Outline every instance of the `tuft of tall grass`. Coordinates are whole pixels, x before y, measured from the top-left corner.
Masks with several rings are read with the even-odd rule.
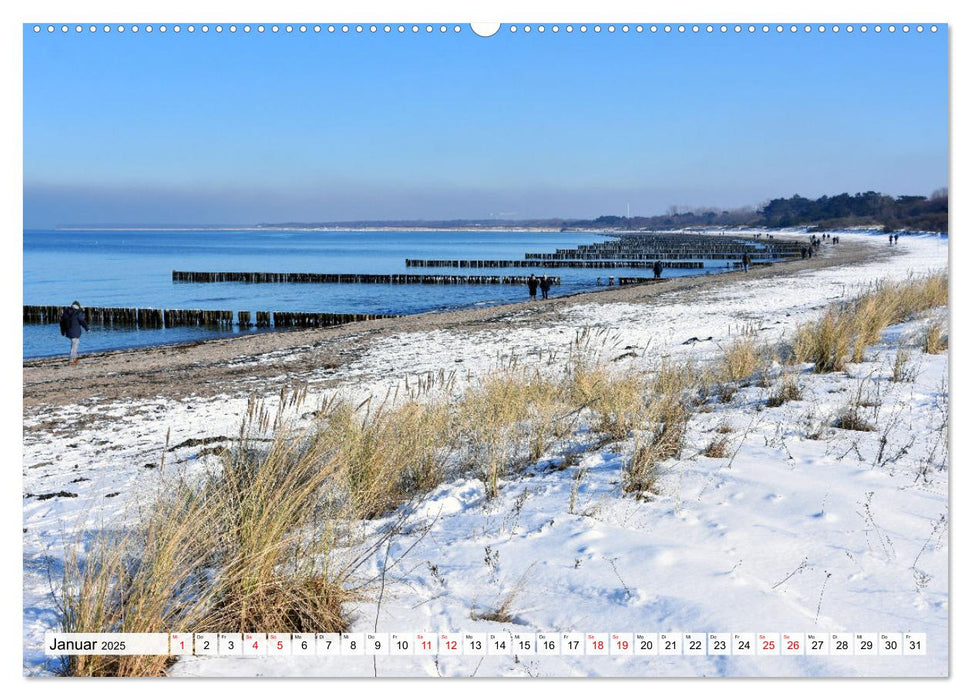
[[[620,374],[612,370],[604,363],[597,350],[581,339],[571,350],[563,381],[563,395],[565,402],[575,410],[590,409],[597,417],[592,429],[612,440],[626,439],[645,420],[647,408],[644,401],[645,383],[642,373]]]
[[[113,532],[101,532],[91,541],[71,548],[65,557],[60,601],[61,627],[66,632],[158,632],[182,627],[170,624],[176,619],[198,622],[205,617],[205,607],[195,595],[200,592],[193,581],[205,560],[192,544],[191,531],[194,526],[184,522],[171,523],[159,531],[157,521],[137,537]],[[86,655],[65,657],[62,673],[73,676],[161,676],[171,661],[165,657],[143,656]],[[179,615],[172,615],[173,604],[179,606]],[[141,555],[138,544],[148,548]],[[182,569],[186,563],[193,565],[191,569]]]
[[[666,361],[659,368],[652,381],[648,411],[648,421],[654,428],[656,436],[655,443],[666,446],[662,453],[664,458],[675,456],[680,450],[688,421],[699,390],[699,374],[696,367],[690,362],[675,363]]]
[[[798,362],[813,362],[813,368],[816,373],[825,373],[839,371],[845,368],[852,341],[852,321],[836,307],[829,307],[820,320],[804,323],[797,328],[792,344],[793,354]]]
[[[939,354],[945,351],[948,346],[948,340],[943,328],[942,322],[935,320],[926,327],[922,341],[922,348],[925,353],[932,354]]]
[[[655,372],[649,384],[649,396],[644,427],[635,440],[632,456],[624,471],[622,488],[627,493],[646,495],[657,493],[657,486],[659,463],[678,455],[683,445],[689,419],[699,391],[701,376],[694,365],[687,362],[677,363],[665,360]]]
[[[728,448],[729,444],[727,438],[722,437],[711,440],[703,452],[704,456],[711,458],[724,458],[728,456]]]
[[[715,372],[718,380],[724,383],[746,380],[768,364],[767,359],[766,349],[758,343],[757,336],[753,329],[746,329],[739,335],[734,337],[730,343],[723,350],[721,356],[717,362]]]
[[[454,448],[454,423],[447,406],[443,402],[421,403],[410,401],[395,408],[380,407],[362,412],[346,403],[337,404],[324,416],[314,439],[314,448],[334,460],[335,476],[357,517],[367,519],[381,515],[393,509],[416,494],[429,490],[441,482],[445,474],[445,466]]]
[[[834,427],[846,430],[868,432],[876,429],[868,422],[867,422],[859,405],[851,403],[844,407],[837,415],[834,422]]]
[[[916,374],[909,366],[911,355],[910,351],[902,345],[899,345],[895,354],[891,369],[891,381],[895,383],[911,381],[915,380]]]
[[[872,409],[872,414],[875,421],[882,403],[882,399],[880,395],[880,385],[868,379],[860,381],[854,394],[847,403],[839,411],[834,421],[833,426],[840,429],[867,432],[875,430],[874,426],[865,418],[866,409]]]
[[[766,406],[771,407],[777,407],[791,401],[799,401],[802,397],[802,391],[795,376],[787,373],[783,376],[767,399]]]
[[[882,333],[888,326],[908,320],[925,311],[948,303],[947,272],[940,272],[921,277],[915,277],[899,282],[882,282],[873,285],[854,300],[830,305],[820,319],[802,324],[797,329],[792,342],[792,351],[798,362],[813,362],[814,372],[821,373],[843,370],[848,362],[862,362],[865,348],[878,342]]]
[[[652,436],[646,440],[635,442],[634,448],[623,472],[622,490],[626,493],[634,494],[640,498],[647,498],[658,493],[659,463],[663,459],[660,454],[661,450],[653,441]]]
[[[497,496],[499,482],[513,463],[521,459],[537,460],[555,439],[564,434],[567,417],[560,387],[555,382],[536,373],[529,373],[512,368],[496,372],[485,377],[478,386],[469,389],[457,408],[459,429],[467,444],[471,459],[486,486],[486,495],[491,498]]]
[[[355,514],[345,504],[327,503],[325,496],[334,482],[341,464],[315,442],[281,428],[266,451],[250,449],[242,445],[228,457],[221,473],[212,475],[199,494],[203,501],[218,506],[222,517],[214,518],[207,539],[219,555],[215,562],[220,574],[220,584],[212,613],[214,630],[248,631],[270,629],[307,632],[321,626],[337,631],[343,627],[341,604],[347,599],[345,571],[335,564],[335,551],[349,542],[337,536],[335,521],[346,522]]]
[[[347,526],[351,514],[327,493],[336,476],[337,463],[313,441],[282,428],[267,448],[257,448],[244,437],[226,455],[222,470],[199,480],[180,476],[162,490],[136,527],[123,536],[103,535],[80,552],[81,547],[72,548],[65,558],[61,606],[64,632],[247,631],[269,629],[299,632],[325,631],[338,632],[344,629],[343,605],[355,595],[350,579],[356,560],[343,555],[354,541]],[[66,673],[78,676],[154,676],[163,674],[170,660],[165,657],[125,656],[68,656]]]

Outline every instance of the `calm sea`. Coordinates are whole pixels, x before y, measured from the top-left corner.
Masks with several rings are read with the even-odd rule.
[[[406,269],[405,258],[454,259],[520,259],[528,252],[548,252],[604,239],[601,235],[576,233],[431,231],[137,231],[25,231],[23,239],[23,303],[31,305],[67,305],[76,299],[84,306],[288,311],[401,314],[460,307],[506,303],[527,298],[526,287],[502,285],[438,285],[173,283],[172,270],[349,273],[503,274],[545,274],[542,268],[488,270],[440,268]],[[82,352],[180,342],[234,334],[193,328],[130,331],[94,328],[82,338]],[[561,276],[563,283],[551,291],[552,297],[594,287],[598,276],[650,276],[650,270],[548,269],[547,273]],[[24,325],[23,357],[40,357],[66,353],[68,344],[55,325]],[[702,273],[707,270],[665,270],[665,276]],[[706,271],[719,271],[725,268],[716,264]]]

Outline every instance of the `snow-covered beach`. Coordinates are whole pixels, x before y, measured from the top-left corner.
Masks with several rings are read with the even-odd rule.
[[[409,526],[365,566],[364,576],[375,576],[391,558],[384,592],[350,610],[351,632],[797,632],[925,632],[926,656],[708,656],[600,657],[586,656],[182,658],[169,670],[172,675],[217,676],[703,676],[945,676],[948,672],[948,477],[947,466],[948,354],[911,353],[911,382],[888,381],[898,344],[917,346],[926,318],[892,326],[862,362],[830,375],[800,374],[803,397],[776,407],[764,407],[768,389],[754,385],[740,389],[731,400],[691,417],[685,450],[663,468],[658,497],[644,502],[623,495],[618,484],[631,444],[589,445],[574,464],[562,470],[552,454],[504,480],[498,499],[487,500],[482,482],[469,476],[440,485],[419,502],[399,509]],[[510,362],[536,367],[568,349],[582,328],[602,333],[606,361],[617,370],[639,371],[664,357],[709,361],[743,329],[755,329],[761,342],[781,341],[832,301],[852,297],[870,283],[947,269],[947,238],[907,235],[889,252],[885,236],[846,233],[850,245],[875,252],[855,262],[747,277],[739,273],[717,284],[660,285],[649,298],[620,301],[581,295],[554,305],[517,306],[499,321],[410,328],[405,322],[339,347],[286,348],[241,353],[226,362],[236,379],[192,393],[154,392],[152,376],[129,398],[98,399],[97,383],[90,383],[81,401],[33,393],[59,369],[52,361],[25,372],[24,459],[24,665],[28,676],[50,673],[41,648],[44,632],[60,625],[54,598],[64,547],[92,527],[123,527],[160,487],[160,472],[200,470],[219,461],[204,450],[235,435],[254,389],[270,402],[289,380],[307,384],[307,406],[337,394],[354,402],[409,393],[417,385],[458,394],[489,372]],[[873,432],[833,428],[832,419],[854,394],[871,393]],[[474,619],[512,596],[509,623]],[[724,435],[730,450],[720,459],[701,454],[717,435]],[[98,361],[120,374],[130,354],[119,353]],[[263,374],[275,380],[256,384],[250,377]],[[157,384],[178,383],[179,376],[165,376]]]

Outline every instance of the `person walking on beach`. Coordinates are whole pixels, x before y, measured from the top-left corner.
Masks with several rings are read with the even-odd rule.
[[[663,268],[660,260],[656,260],[653,265],[653,269],[654,279],[657,280],[661,279],[662,272]]]
[[[742,259],[742,263],[743,271],[746,272],[748,271],[750,263],[750,258],[748,253],[743,253]]]
[[[527,284],[531,301],[536,299],[537,288],[539,284],[539,280],[532,273],[527,280],[526,284]]]
[[[541,280],[539,284],[540,289],[542,294],[542,299],[548,299],[549,291],[552,285],[552,281],[550,277],[544,275]]]
[[[84,331],[89,331],[85,314],[78,301],[74,301],[72,305],[64,309],[60,321],[60,328],[62,335],[68,338],[70,342],[69,364],[77,364],[80,339],[83,327]]]

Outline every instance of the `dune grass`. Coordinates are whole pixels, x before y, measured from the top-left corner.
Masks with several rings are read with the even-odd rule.
[[[305,436],[281,427],[268,448],[256,448],[243,428],[240,441],[225,453],[223,468],[199,480],[179,475],[167,482],[136,525],[124,535],[103,534],[85,546],[72,547],[66,556],[61,597],[62,625],[65,632],[251,631],[255,630],[340,631],[346,626],[342,606],[355,595],[349,580],[355,559],[344,556],[353,538],[349,533],[350,513],[338,499],[326,498],[326,490],[335,477],[338,462]],[[66,674],[77,676],[154,676],[163,674],[171,660],[165,657],[135,656],[67,656]]]
[[[925,353],[930,354],[939,354],[945,351],[948,346],[948,339],[944,331],[944,326],[941,321],[935,320],[929,324],[925,330],[922,340],[922,348]]]
[[[641,430],[636,439],[631,457],[623,473],[622,487],[624,492],[646,498],[658,492],[659,463],[677,456],[683,446],[689,420],[698,395],[702,390],[701,375],[693,363],[664,360],[650,377],[647,410]]]
[[[386,513],[417,494],[433,488],[444,478],[446,464],[453,449],[455,438],[454,422],[445,404],[409,401],[395,408],[380,406],[363,412],[345,403],[339,403],[323,416],[313,439],[313,448],[334,462],[333,474],[347,500],[354,517],[369,519]]]
[[[566,412],[562,400],[562,391],[555,383],[536,372],[523,372],[512,367],[486,376],[479,384],[468,390],[456,409],[458,426],[468,448],[468,462],[485,484],[487,497],[492,498],[498,495],[500,481],[517,462],[538,459],[562,430],[561,422]]]
[[[793,373],[789,372],[784,374],[776,384],[766,401],[766,406],[771,407],[778,407],[783,405],[788,402],[801,400],[802,396],[802,392],[797,378]]]
[[[855,299],[830,305],[820,319],[800,325],[797,329],[791,345],[793,355],[798,362],[812,362],[816,373],[842,371],[849,362],[863,362],[866,348],[878,342],[882,333],[888,326],[903,322],[931,309],[948,304],[948,276],[945,271],[898,282],[882,282],[873,284]]]
[[[768,383],[769,354],[749,332],[736,337],[702,372],[692,362],[665,360],[652,369],[619,371],[602,361],[594,333],[579,333],[563,366],[524,370],[513,363],[482,378],[453,399],[451,378],[421,380],[418,393],[400,403],[350,405],[339,401],[322,406],[311,428],[295,432],[282,417],[306,400],[306,387],[282,393],[276,415],[263,402],[252,400],[236,444],[223,452],[221,467],[200,478],[177,476],[166,482],[137,525],[121,533],[105,531],[68,550],[60,602],[64,632],[249,631],[336,632],[346,628],[345,604],[366,594],[354,572],[380,544],[358,536],[360,522],[382,516],[458,474],[474,474],[482,480],[487,498],[497,497],[503,479],[586,430],[600,437],[600,443],[634,440],[622,472],[621,491],[644,499],[659,493],[663,461],[679,457],[693,411],[710,396],[762,372]],[[819,319],[799,326],[790,344],[793,360],[813,363],[814,372],[836,371],[861,358],[886,327],[947,303],[947,274],[942,273],[899,283],[874,285],[858,299],[829,306]],[[171,660],[163,657],[69,656],[65,672],[71,675],[162,676]],[[859,395],[836,417],[835,428],[868,430]],[[801,398],[794,373],[780,378],[767,402],[774,406]],[[923,345],[927,353],[947,347],[942,324],[929,325]],[[704,449],[710,457],[724,456],[729,441],[720,436]],[[430,385],[449,387],[442,397],[431,397]],[[572,511],[582,471],[578,473],[570,506]],[[897,376],[908,358],[898,353]]]
[[[715,376],[721,383],[746,381],[768,365],[768,350],[758,342],[756,331],[751,328],[745,328],[740,334],[735,336],[728,345],[723,348],[720,358],[715,362]]]

